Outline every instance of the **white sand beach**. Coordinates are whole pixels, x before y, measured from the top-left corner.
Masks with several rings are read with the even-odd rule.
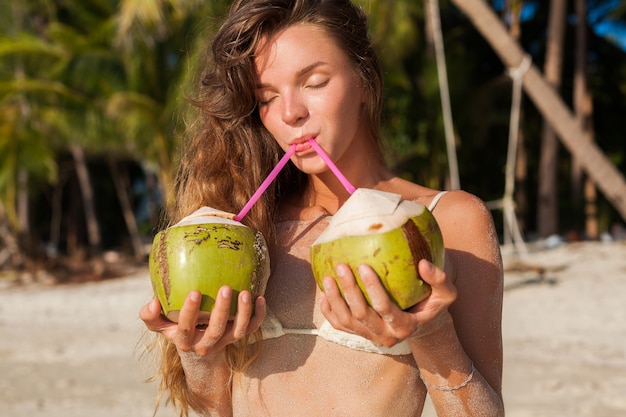
[[[508,417],[620,417],[626,415],[626,264],[626,241],[609,243],[591,242],[564,244],[552,249],[532,247],[528,257],[505,256],[505,293],[503,319],[503,331],[505,350],[504,395]],[[152,296],[147,270],[142,269],[126,277],[78,284],[51,285],[43,283],[16,285],[0,280],[0,417],[152,417],[156,386],[142,382],[147,375],[147,367],[136,358],[137,346],[144,327],[138,318],[138,309]],[[177,416],[172,408],[162,407],[156,415],[160,417]],[[435,416],[431,408],[424,415]]]

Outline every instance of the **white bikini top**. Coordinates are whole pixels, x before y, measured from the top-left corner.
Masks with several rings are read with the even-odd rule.
[[[404,355],[411,354],[411,350],[407,339],[391,347],[380,346],[375,344],[370,340],[360,336],[335,329],[326,319],[319,328],[299,329],[284,328],[280,322],[271,311],[267,308],[267,314],[265,319],[261,326],[262,336],[264,340],[276,338],[289,334],[306,335],[314,335],[352,349],[373,353],[392,355]],[[435,196],[428,207],[428,210],[432,212],[440,199],[447,191],[442,191]]]

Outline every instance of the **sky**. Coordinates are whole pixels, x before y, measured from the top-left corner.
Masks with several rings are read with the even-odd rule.
[[[610,0],[608,1],[600,2],[601,5],[589,10],[589,14],[588,19],[597,35],[605,37],[610,39],[619,46],[622,50],[626,51],[626,21],[611,18],[608,14],[621,4],[621,0]]]
[[[595,33],[599,36],[609,39],[621,49],[626,52],[626,20],[622,19],[617,19],[610,16],[611,12],[620,6],[622,0],[590,0],[587,2],[588,12],[588,21]],[[539,6],[539,1],[535,0],[525,0],[523,6],[521,16],[522,21],[528,20],[533,18]],[[506,0],[493,0],[493,4],[496,10],[503,10]],[[576,20],[575,16],[571,16],[568,20],[573,24]]]

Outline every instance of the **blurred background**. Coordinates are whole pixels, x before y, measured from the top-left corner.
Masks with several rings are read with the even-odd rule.
[[[386,94],[383,133],[389,145],[388,163],[402,177],[438,189],[463,188],[490,203],[503,244],[542,239],[548,242],[623,239],[626,214],[626,139],[626,4],[619,0],[487,0],[359,0],[370,16],[372,37],[378,48],[385,72]],[[165,221],[163,212],[172,199],[173,179],[188,112],[186,99],[193,94],[198,65],[204,62],[205,48],[231,2],[219,0],[7,0],[0,2],[0,274],[16,280],[65,282],[120,275],[130,266],[145,265],[151,239]],[[527,75],[521,95],[514,81]]]

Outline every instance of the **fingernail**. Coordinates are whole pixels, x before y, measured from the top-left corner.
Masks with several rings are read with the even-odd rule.
[[[189,295],[189,299],[194,302],[198,302],[201,301],[201,295],[200,293],[196,291],[192,291]]]
[[[250,298],[251,300],[250,294],[246,292],[242,293],[242,298],[241,296],[242,302],[243,302],[247,304],[250,303]]]
[[[428,273],[432,273],[434,270],[434,264],[428,261],[426,261],[427,267],[427,271]]]
[[[336,273],[340,276],[342,277],[347,275],[350,270],[350,269],[347,265],[343,264],[339,264],[336,268]]]
[[[232,293],[232,291],[230,287],[226,286],[222,288],[220,292],[222,297],[227,299],[231,297]]]
[[[323,284],[325,292],[326,291],[331,287],[332,283],[332,278],[328,277],[324,277],[323,280]]]

